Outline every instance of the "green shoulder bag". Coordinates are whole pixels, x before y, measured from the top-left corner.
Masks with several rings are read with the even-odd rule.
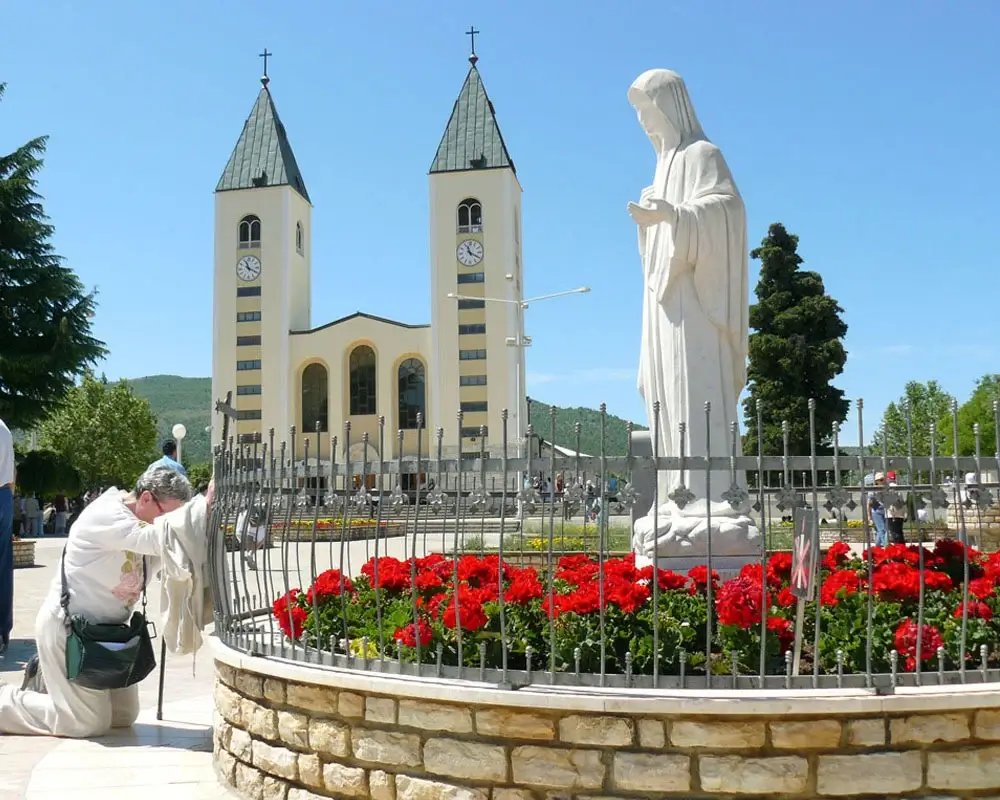
[[[70,682],[86,688],[103,690],[120,689],[139,683],[155,669],[156,661],[151,639],[156,637],[155,629],[150,633],[152,623],[146,620],[146,557],[142,556],[143,586],[141,598],[142,610],[134,612],[128,623],[110,624],[91,623],[80,615],[71,616],[69,610],[70,598],[65,569],[65,548],[60,562],[61,578],[61,591],[60,604],[63,610],[67,626],[66,659],[67,676]]]

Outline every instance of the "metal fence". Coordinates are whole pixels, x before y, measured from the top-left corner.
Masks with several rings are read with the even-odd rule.
[[[1000,472],[1000,413],[994,403],[994,441],[983,443],[975,425],[975,455],[913,454],[912,422],[907,418],[908,452],[891,454],[866,449],[860,401],[857,448],[841,449],[836,431],[828,453],[820,456],[815,434],[808,454],[785,452],[741,457],[735,422],[722,452],[684,439],[676,456],[607,453],[604,408],[597,456],[513,454],[445,458],[442,432],[432,433],[431,455],[353,462],[350,424],[341,437],[290,432],[287,442],[267,439],[217,448],[211,545],[216,633],[229,646],[261,656],[385,674],[474,680],[498,686],[631,687],[656,689],[853,687],[885,692],[902,685],[967,683],[1000,680],[1000,568],[997,476]],[[711,548],[700,565],[661,559],[655,568],[632,557],[630,520],[660,502],[654,471],[671,469],[683,479],[703,473],[714,494],[746,509],[762,533],[760,550],[742,570],[716,577]],[[865,505],[873,497],[885,507],[907,508],[906,544],[877,548]],[[896,472],[895,486],[869,486],[875,473]],[[577,442],[557,442],[554,411],[545,441],[577,450]],[[959,417],[953,412],[947,437],[958,451]],[[387,453],[383,420],[376,453]],[[320,442],[333,459],[318,459]],[[814,406],[810,400],[810,431],[815,431]]]

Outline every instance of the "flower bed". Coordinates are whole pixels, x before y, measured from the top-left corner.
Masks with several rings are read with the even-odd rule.
[[[741,672],[759,669],[762,621],[768,632],[763,645],[769,673],[784,673],[784,652],[791,646],[796,600],[790,589],[792,555],[778,552],[765,565],[751,564],[725,583],[712,572],[714,635],[712,664],[706,664],[707,570],[703,565],[683,574],[657,569],[657,615],[654,620],[652,595],[653,567],[637,568],[633,555],[605,560],[602,582],[597,562],[587,555],[562,555],[550,580],[543,569],[502,564],[496,555],[464,555],[456,561],[437,554],[405,562],[388,557],[368,561],[354,579],[328,569],[305,591],[295,589],[274,601],[273,614],[286,635],[314,645],[336,639],[382,643],[383,655],[408,661],[419,660],[433,663],[440,643],[444,664],[457,664],[460,629],[464,663],[478,666],[483,644],[489,668],[501,664],[499,598],[503,594],[510,668],[524,669],[530,651],[533,669],[548,668],[551,652],[549,623],[553,623],[556,668],[600,672],[602,629],[605,640],[604,670],[624,674],[629,653],[634,675],[653,672],[653,625],[659,629],[659,673],[678,674],[683,650],[688,673],[730,671],[734,657]],[[924,667],[936,667],[938,647],[943,648],[946,668],[980,658],[980,647],[986,645],[990,665],[1000,664],[1000,555],[969,550],[968,606],[963,605],[964,547],[957,540],[938,540],[932,549],[901,545],[878,548],[858,559],[843,542],[832,545],[823,556],[819,596],[821,633],[818,651],[813,650],[815,607],[811,602],[805,616],[803,667],[809,669],[818,658],[822,672],[836,673],[841,652],[844,672],[865,672],[869,592],[874,600],[871,631],[873,670],[889,672],[891,650],[899,652],[899,669],[915,670],[919,637]],[[916,623],[921,586],[924,594],[923,629]],[[964,654],[961,650],[963,615],[968,625]]]

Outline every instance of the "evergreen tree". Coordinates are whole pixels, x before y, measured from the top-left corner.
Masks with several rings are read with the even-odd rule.
[[[756,402],[762,403],[763,443],[765,455],[781,455],[783,446],[782,421],[788,421],[790,428],[790,455],[807,455],[810,451],[808,399],[815,399],[817,453],[828,452],[834,425],[845,421],[849,405],[841,390],[832,385],[832,380],[843,371],[847,355],[842,340],[848,327],[841,317],[843,310],[826,292],[821,276],[816,272],[799,270],[803,260],[797,253],[798,237],[788,233],[781,223],[773,223],[759,247],[751,252],[751,257],[761,261],[760,279],[756,287],[757,303],[750,307],[749,322],[752,332],[749,337],[748,396],[744,401],[745,429],[744,452],[757,455],[758,441]]]
[[[925,384],[913,380],[906,384],[904,394],[895,402],[890,403],[883,415],[882,420],[877,431],[867,437],[871,440],[870,452],[876,455],[882,454],[884,441],[888,455],[907,456],[909,446],[906,419],[906,411],[908,406],[913,444],[913,455],[918,456],[929,456],[931,439],[930,430],[932,423],[938,423],[936,441],[938,454],[945,453],[945,443],[951,441],[951,410],[954,398],[933,379]],[[947,427],[941,427],[941,419],[947,419]]]
[[[44,213],[37,189],[36,175],[41,168],[46,139],[40,136],[0,159],[0,418],[13,428],[31,429],[53,411],[83,372],[105,354],[104,345],[91,335],[91,320],[95,307],[94,295],[85,293],[75,273],[64,265],[50,243],[53,230]],[[6,85],[0,83],[0,100]]]

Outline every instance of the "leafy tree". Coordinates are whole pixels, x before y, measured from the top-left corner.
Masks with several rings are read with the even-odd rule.
[[[50,239],[54,230],[44,214],[35,176],[41,168],[46,139],[40,136],[0,159],[0,344],[0,417],[13,427],[31,429],[53,411],[81,374],[105,354],[104,344],[91,336],[91,319],[96,306],[93,294],[86,294],[77,276],[55,255]],[[0,100],[6,85],[0,83]]]
[[[790,453],[798,455],[809,454],[810,446],[808,399],[815,399],[817,452],[828,452],[834,425],[842,423],[849,410],[842,390],[832,386],[832,380],[843,371],[847,355],[842,341],[848,327],[841,317],[843,310],[826,292],[821,276],[816,272],[799,270],[803,260],[797,253],[798,237],[788,233],[781,223],[773,223],[759,247],[750,254],[762,262],[759,282],[756,287],[757,303],[750,306],[749,323],[753,331],[749,337],[748,396],[744,401],[745,453],[757,454],[758,441],[756,401],[762,402],[763,442],[765,454],[781,454],[783,445],[782,422],[787,421],[790,427]]]
[[[213,470],[212,463],[197,463],[189,465],[186,469],[187,475],[191,484],[195,489],[203,483],[207,485],[211,478]]]
[[[42,446],[60,453],[68,459],[79,472],[84,485],[89,488],[112,485],[129,487],[156,456],[156,422],[147,400],[136,397],[125,380],[111,384],[103,375],[99,380],[87,372],[79,386],[70,391],[63,405],[42,424],[40,439]]]
[[[945,453],[944,442],[950,438],[952,405],[955,400],[953,396],[941,388],[937,381],[932,380],[926,383],[911,381],[906,384],[904,392],[898,401],[890,403],[883,415],[879,428],[872,437],[871,452],[877,455],[882,452],[884,441],[888,455],[905,456],[908,452],[906,413],[908,407],[913,440],[913,455],[918,456],[930,456],[930,427],[932,423],[938,423],[937,442],[937,453]],[[940,426],[943,419],[948,419],[947,427]]]
[[[1000,374],[987,374],[980,378],[969,399],[957,409],[958,427],[959,455],[966,456],[976,455],[974,425],[978,423],[980,427],[981,454],[984,461],[984,468],[996,468],[995,454],[997,450],[996,431],[996,419],[993,408],[994,402],[1000,401]],[[938,426],[943,433],[943,454],[950,455],[954,454],[953,418],[950,412],[940,418]]]
[[[73,495],[80,491],[80,475],[65,456],[48,450],[33,450],[26,454],[17,465],[17,484],[20,490],[41,496],[52,495],[62,492]]]

